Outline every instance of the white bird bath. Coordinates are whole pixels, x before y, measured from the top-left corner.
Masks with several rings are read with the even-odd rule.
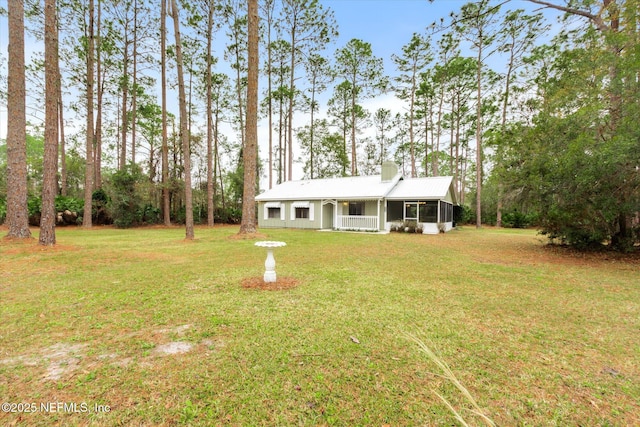
[[[275,268],[276,264],[275,259],[273,255],[273,250],[274,248],[286,246],[286,242],[274,241],[260,241],[255,243],[255,246],[263,247],[267,249],[267,257],[265,263],[265,272],[263,278],[265,283],[272,283],[276,282],[276,275]]]

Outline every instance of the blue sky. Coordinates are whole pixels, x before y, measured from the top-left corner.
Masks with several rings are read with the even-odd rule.
[[[334,49],[342,46],[353,38],[358,38],[371,44],[375,55],[384,59],[386,72],[391,73],[395,72],[390,58],[393,53],[399,54],[403,46],[409,42],[413,32],[424,33],[427,26],[443,17],[446,21],[452,12],[457,12],[469,0],[436,0],[432,3],[426,0],[324,0],[322,3],[333,10],[339,27],[339,38]],[[502,9],[516,9],[520,8],[533,12],[541,8],[525,0],[510,0]],[[546,10],[544,12],[552,24],[556,23],[557,12]],[[496,5],[502,1],[493,1]]]
[[[374,55],[383,58],[387,73],[391,73],[395,70],[390,58],[392,54],[401,52],[402,46],[409,42],[413,33],[424,33],[425,29],[433,20],[432,16],[440,16],[447,15],[449,7],[465,3],[455,0],[441,0],[439,5],[431,4],[426,0],[324,0],[323,4],[332,9],[339,27],[339,37],[332,49],[331,53],[346,44],[349,40],[356,38],[371,43]]]
[[[436,17],[448,15],[451,6],[465,3],[453,0],[441,1],[437,4],[431,4],[426,0],[325,0],[324,4],[333,10],[339,27],[339,38],[337,42],[337,46],[344,46],[350,39],[357,38],[372,44],[374,55],[384,58],[386,68],[391,67],[390,58],[391,54],[401,52],[402,46],[409,42],[413,33],[424,33],[425,29]]]

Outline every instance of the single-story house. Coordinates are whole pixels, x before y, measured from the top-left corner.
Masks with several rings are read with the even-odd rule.
[[[361,176],[293,181],[286,181],[255,197],[258,207],[258,224],[260,228],[298,228],[373,231],[388,231],[393,224],[399,224],[405,221],[414,221],[421,225],[424,234],[435,234],[453,229],[453,213],[456,200],[452,177],[403,178],[394,162],[388,162],[382,165],[382,174],[374,176]]]

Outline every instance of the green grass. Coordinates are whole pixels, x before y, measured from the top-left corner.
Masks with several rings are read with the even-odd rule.
[[[243,279],[262,276],[266,252],[251,240],[233,240],[237,227],[196,228],[196,242],[185,242],[183,228],[152,228],[131,230],[58,228],[56,249],[40,249],[37,245],[0,241],[0,395],[3,401],[17,403],[87,403],[88,412],[0,413],[0,425],[212,425],[456,425],[456,417],[445,401],[471,425],[483,424],[473,405],[408,335],[428,344],[477,403],[482,413],[499,425],[632,425],[640,423],[640,262],[605,254],[581,255],[546,247],[534,231],[467,228],[438,236],[395,234],[383,235],[264,229],[265,239],[286,241],[287,247],[275,249],[278,277],[295,277],[299,286],[289,290],[271,291],[242,288]],[[191,344],[190,351],[167,355],[161,351],[171,341]],[[109,406],[110,412],[93,410],[95,405]]]

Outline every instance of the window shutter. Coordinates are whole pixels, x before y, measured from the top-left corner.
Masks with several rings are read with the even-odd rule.
[[[283,221],[285,220],[285,207],[286,207],[284,203],[281,203],[280,206],[280,220]]]
[[[314,204],[313,202],[309,204],[309,221],[314,221],[314,208],[315,202]]]
[[[268,215],[269,207],[268,209],[266,202],[263,206],[263,211],[264,219],[267,220],[268,220]]]
[[[290,209],[290,218],[293,222],[296,218],[295,211],[295,205],[296,204],[292,203]]]

